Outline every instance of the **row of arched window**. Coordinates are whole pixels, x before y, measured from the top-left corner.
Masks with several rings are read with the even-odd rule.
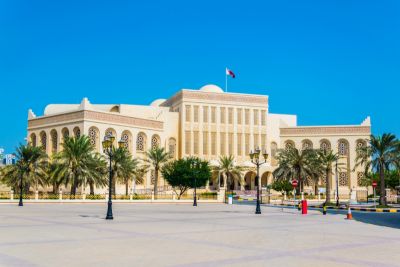
[[[53,153],[57,152],[59,148],[59,137],[57,132],[54,128],[49,134],[50,142],[47,141],[48,137],[46,131],[41,131],[37,137],[35,133],[30,134],[29,141],[32,146],[39,146],[43,147],[45,151],[49,151]],[[113,128],[109,128],[105,131],[104,136],[114,135],[115,139],[115,146],[119,140],[123,140],[125,142],[125,146],[131,153],[133,149],[133,139],[131,131],[126,130],[122,132],[120,137],[118,137],[116,132]],[[88,132],[88,136],[91,144],[95,147],[96,150],[100,152],[100,145],[102,141],[100,138],[100,130],[96,127],[90,127]],[[136,152],[144,152],[148,149],[147,142],[147,135],[143,132],[139,132],[136,137],[135,145],[136,149]],[[177,143],[175,138],[171,138],[168,140],[167,149],[172,156],[176,156],[176,147]],[[154,149],[161,146],[161,139],[159,135],[155,134],[151,136],[150,143],[150,148]],[[69,129],[64,127],[61,131],[62,139],[61,141],[62,143],[64,138],[70,136]],[[81,134],[80,128],[76,126],[73,130],[73,136],[79,137]],[[50,145],[50,150],[46,149],[48,144]]]
[[[340,139],[338,142],[338,151],[339,155],[344,156],[348,156],[349,152],[349,146],[350,148],[349,142],[345,139]],[[315,149],[311,140],[307,139],[303,140],[301,144],[301,148],[302,150],[311,149]],[[319,149],[324,150],[330,150],[332,149],[331,144],[329,140],[324,139],[319,142],[321,143],[320,144]],[[285,142],[285,149],[295,148],[295,144],[294,141],[290,140],[289,140]],[[358,149],[366,146],[367,144],[365,140],[357,140],[356,143],[356,148]],[[272,143],[275,144],[276,147],[276,143]],[[272,149],[273,145],[271,145]]]

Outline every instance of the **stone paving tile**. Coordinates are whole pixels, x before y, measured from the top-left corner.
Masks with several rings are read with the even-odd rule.
[[[343,215],[333,215],[323,216],[318,212],[311,211],[309,215],[303,216],[294,211],[263,207],[263,214],[259,216],[254,215],[254,207],[242,205],[203,204],[196,208],[190,205],[138,204],[114,204],[114,221],[105,221],[106,204],[79,205],[71,204],[28,204],[21,208],[14,205],[0,205],[0,266],[242,266],[400,266],[400,257],[398,251],[400,244],[400,232],[396,229],[344,220]]]

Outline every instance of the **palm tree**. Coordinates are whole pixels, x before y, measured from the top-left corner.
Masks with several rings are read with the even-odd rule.
[[[391,168],[394,167],[398,159],[398,154],[396,152],[399,146],[399,142],[395,135],[386,133],[381,136],[376,136],[372,135],[368,141],[368,145],[364,147],[359,148],[357,152],[356,163],[356,167],[361,166],[365,167],[365,173],[371,170],[375,170],[379,173],[380,181],[380,205],[387,205],[386,195],[385,180],[385,172]]]
[[[124,184],[125,184],[125,193],[127,197],[129,184],[136,171],[138,164],[138,160],[132,158],[132,156],[128,150],[124,148],[114,148],[112,160],[112,166],[114,182],[118,180]],[[114,186],[114,195],[115,193],[115,184]]]
[[[331,201],[331,182],[330,178],[332,174],[332,169],[334,164],[339,160],[340,156],[339,154],[335,153],[331,150],[322,150],[318,152],[318,154],[321,166],[323,168],[324,174],[326,178],[326,203],[330,203]]]
[[[316,163],[316,152],[311,149],[303,150],[299,150],[295,148],[291,148],[279,151],[277,158],[279,166],[273,173],[274,178],[277,180],[289,180],[298,179],[301,193],[304,189],[304,184],[308,185],[308,181],[307,177],[315,177],[319,175],[320,169],[315,169]]]
[[[94,166],[103,164],[96,155],[94,148],[91,144],[89,138],[83,135],[79,137],[67,137],[64,139],[63,148],[61,152],[55,155],[54,159],[57,161],[57,167],[53,173],[57,177],[59,177],[60,181],[66,185],[71,184],[71,195],[75,195],[78,186],[84,184],[85,180],[91,179],[94,177],[99,177],[105,174]]]
[[[243,167],[236,165],[235,164],[234,156],[230,155],[231,156],[227,156],[223,155],[224,156],[220,156],[218,163],[219,166],[214,167],[212,170],[217,171],[223,175],[224,179],[224,185],[228,187],[226,188],[231,188],[231,185],[234,185],[235,180],[236,181],[240,182],[241,177],[241,173],[244,169]]]
[[[108,171],[107,167],[107,163],[104,157],[99,153],[94,153],[92,158],[93,159],[88,162],[88,168],[95,170],[93,171],[95,172],[90,172],[91,175],[86,176],[85,179],[85,183],[89,184],[90,194],[90,195],[94,195],[94,188],[97,187],[105,187],[107,184]]]
[[[22,194],[24,187],[25,191],[29,191],[29,189],[32,184],[35,186],[35,190],[38,190],[38,186],[43,186],[47,185],[46,175],[45,170],[47,162],[47,157],[42,148],[38,147],[34,147],[29,144],[27,145],[20,145],[16,151],[16,155],[17,161],[15,165],[10,165],[5,167],[2,171],[2,182],[11,187],[15,190]]]
[[[135,172],[133,176],[132,182],[133,186],[133,193],[135,193],[135,190],[136,184],[142,184],[144,181],[144,177],[148,171],[149,167],[148,165],[142,165],[138,167],[137,167]]]
[[[165,164],[171,157],[170,153],[166,152],[164,148],[156,147],[146,152],[147,157],[145,161],[149,163],[153,166],[154,170],[155,179],[154,184],[154,194],[155,198],[157,198],[158,188],[158,178],[159,172],[163,164]]]

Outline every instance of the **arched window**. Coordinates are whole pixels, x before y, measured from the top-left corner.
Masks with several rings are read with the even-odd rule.
[[[37,144],[36,135],[37,134],[33,133],[30,135],[30,142],[31,146],[36,147]]]
[[[99,152],[100,143],[99,140],[99,132],[98,128],[94,127],[90,127],[89,129],[89,133],[88,133],[91,145],[95,148],[95,150]]]
[[[361,150],[367,146],[367,144],[365,140],[360,140],[360,139],[356,141],[356,149],[357,155],[361,152],[363,151]]]
[[[81,132],[79,127],[75,127],[73,130],[74,136],[78,138],[81,136]]]
[[[64,143],[64,140],[69,137],[69,131],[67,127],[66,127],[62,129],[61,132],[62,139],[62,143]]]
[[[338,151],[339,155],[343,156],[347,156],[348,154],[349,147],[348,144],[347,140],[339,140],[338,147]]]
[[[136,143],[136,148],[137,152],[144,152],[146,149],[146,135],[144,133],[140,132],[139,134],[138,132]]]
[[[151,141],[151,148],[154,149],[160,147],[160,137],[157,135],[153,135]]]
[[[313,148],[313,143],[309,140],[303,140],[302,143],[302,150],[314,149]]]
[[[359,186],[363,186],[364,178],[364,172],[358,172],[357,175],[357,185]]]
[[[168,150],[170,155],[175,158],[176,156],[176,140],[174,138],[170,138],[168,142]]]
[[[53,131],[52,129],[50,133],[51,141],[51,151],[52,153],[56,153],[58,148],[58,135],[56,130],[54,128]]]
[[[40,144],[44,151],[48,150],[47,149],[47,136],[45,132],[43,130],[40,134]]]
[[[285,149],[288,150],[296,147],[295,146],[295,145],[293,141],[289,140],[285,142]]]
[[[321,140],[320,143],[320,149],[324,151],[328,151],[331,150],[331,145],[329,141],[327,140]]]
[[[342,186],[348,186],[349,184],[348,173],[346,172],[340,172],[339,175],[339,185]]]
[[[121,140],[125,142],[124,145],[125,149],[126,149],[131,152],[132,146],[132,136],[130,132],[126,130],[124,131],[123,131],[121,136]]]

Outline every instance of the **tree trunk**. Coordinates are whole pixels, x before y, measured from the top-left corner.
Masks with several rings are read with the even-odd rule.
[[[59,187],[57,183],[58,182],[53,182],[52,186],[52,190],[53,194],[57,194],[59,189],[58,187]]]
[[[318,180],[315,181],[314,190],[314,194],[317,196],[319,192],[318,188],[319,190],[318,184]]]
[[[126,181],[125,186],[126,196],[128,196],[128,181]]]
[[[89,182],[90,191],[90,195],[94,195],[94,183],[93,182]]]
[[[158,167],[155,167],[155,171],[154,176],[155,180],[154,181],[154,199],[157,199],[158,191]]]
[[[379,167],[380,183],[380,205],[385,205],[385,207],[387,203],[386,198],[385,182],[384,167],[381,163],[380,169]]]
[[[330,169],[327,169],[326,172],[326,203],[330,203],[331,201],[330,189],[331,189],[330,179],[330,175],[331,173]]]

